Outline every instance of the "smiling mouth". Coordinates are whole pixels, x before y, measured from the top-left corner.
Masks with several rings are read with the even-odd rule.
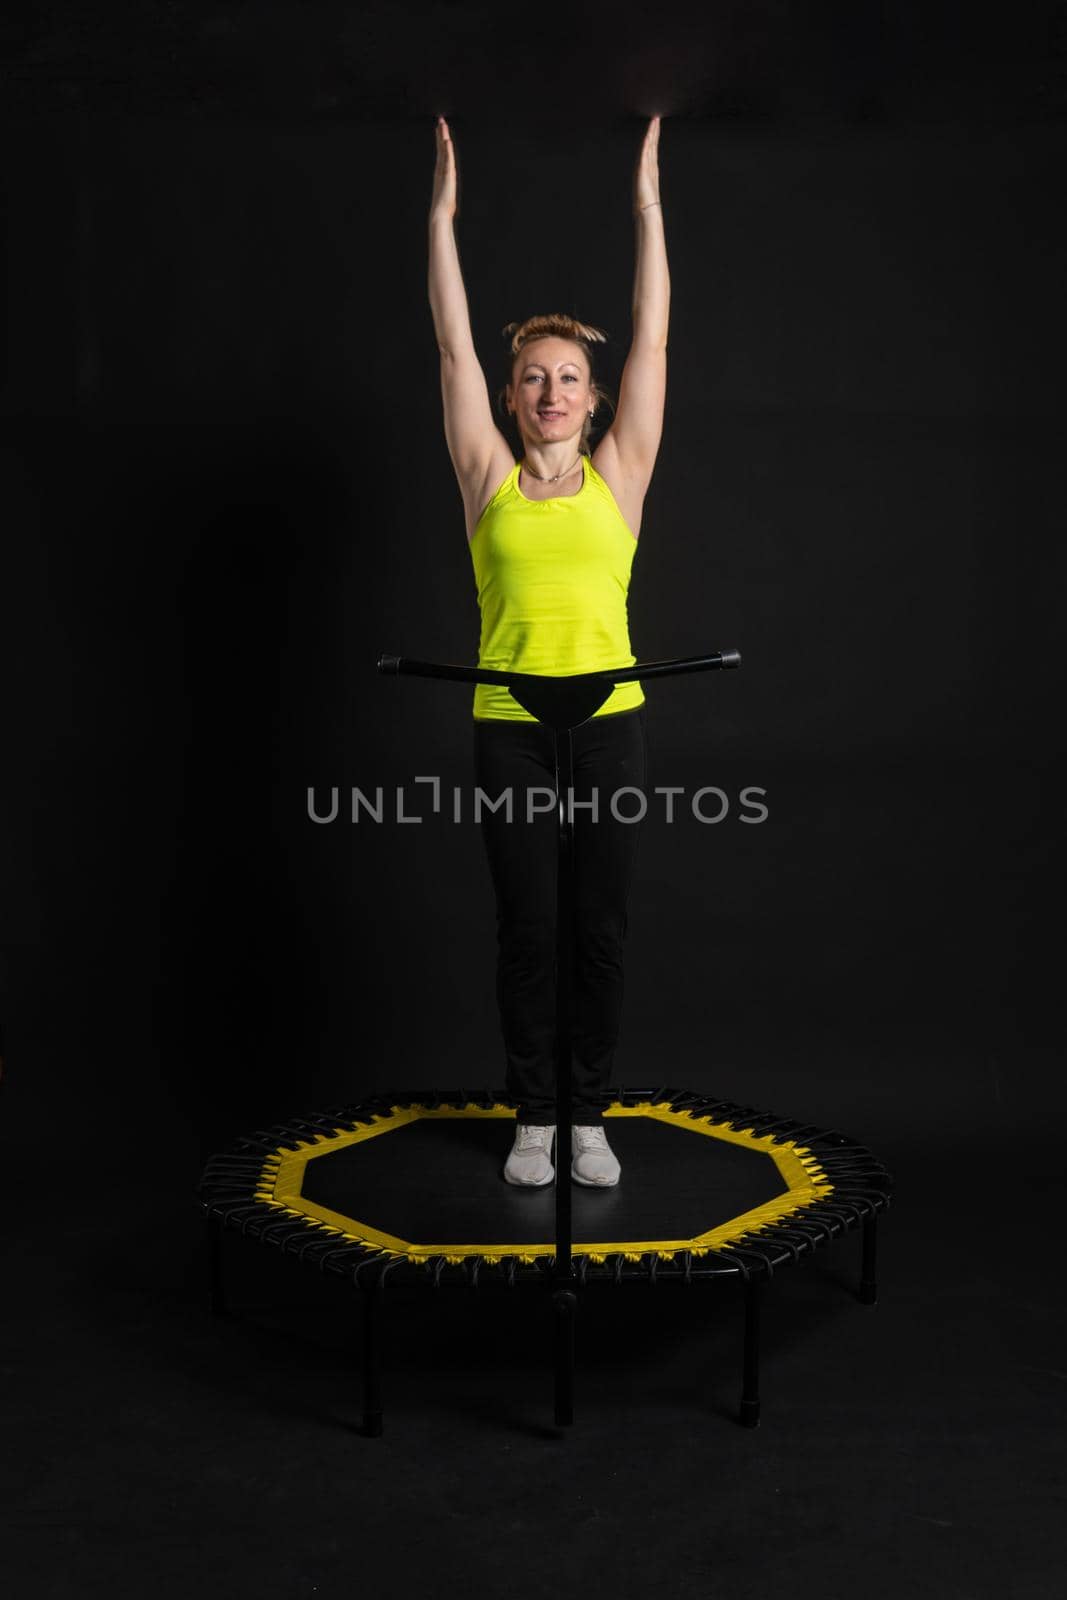
[[[550,420],[562,417],[564,413],[560,411],[539,411],[538,414],[541,418]]]

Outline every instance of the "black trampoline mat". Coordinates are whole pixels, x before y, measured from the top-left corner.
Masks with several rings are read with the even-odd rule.
[[[525,1189],[508,1184],[501,1173],[514,1137],[514,1120],[470,1117],[414,1120],[368,1139],[307,1160],[302,1189],[303,1198],[366,1227],[418,1245],[439,1246],[481,1242],[518,1245],[547,1244],[554,1236],[555,1185]],[[770,1155],[646,1117],[605,1118],[607,1136],[623,1167],[619,1186],[603,1190],[586,1188],[571,1180],[569,1156],[558,1176],[572,1186],[572,1237],[575,1244],[692,1239],[786,1193],[789,1188]]]

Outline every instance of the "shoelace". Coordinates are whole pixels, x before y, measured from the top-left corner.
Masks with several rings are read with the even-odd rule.
[[[606,1133],[602,1128],[590,1126],[576,1126],[573,1130],[580,1150],[607,1149]]]
[[[548,1148],[554,1129],[550,1127],[543,1127],[536,1125],[520,1125],[517,1149],[522,1150],[535,1147]]]

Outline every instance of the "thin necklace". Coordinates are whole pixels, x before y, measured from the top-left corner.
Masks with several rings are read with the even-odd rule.
[[[529,466],[524,456],[521,465],[528,473],[532,477],[539,481],[548,482],[555,482],[569,475],[580,462],[582,458],[581,452],[575,462],[564,472],[551,477],[545,477],[533,471]]]

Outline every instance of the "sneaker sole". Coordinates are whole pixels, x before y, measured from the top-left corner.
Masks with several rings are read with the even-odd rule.
[[[619,1182],[619,1177],[607,1181],[590,1179],[585,1178],[581,1176],[572,1168],[571,1175],[573,1181],[585,1187],[591,1187],[604,1188],[617,1186]]]
[[[553,1170],[547,1177],[541,1180],[531,1180],[517,1179],[509,1177],[505,1171],[503,1174],[504,1180],[512,1186],[521,1187],[544,1187],[554,1182],[555,1178],[555,1171]]]

